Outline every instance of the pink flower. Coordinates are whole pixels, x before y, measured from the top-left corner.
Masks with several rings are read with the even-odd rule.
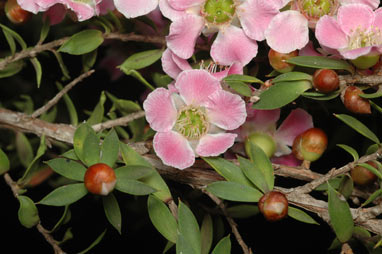
[[[191,70],[192,68],[186,59],[183,59],[174,54],[168,47],[164,52],[161,59],[162,63],[162,67],[165,73],[171,77],[171,78],[176,79],[181,72],[185,70]],[[243,74],[243,67],[240,63],[235,62],[231,66],[227,66],[227,68],[223,68],[218,71],[216,69],[218,68],[216,64],[211,64],[205,68],[201,63],[201,68],[207,69],[213,76],[219,80],[221,80],[225,77],[232,74]]]
[[[382,9],[380,8],[375,11],[373,11],[371,7],[361,4],[349,4],[340,7],[338,10],[337,18],[326,16],[323,17],[317,22],[315,34],[317,39],[321,45],[333,49],[338,50],[343,57],[347,59],[354,59],[360,56],[371,54],[378,54],[382,52],[382,36],[381,32],[382,26]]]
[[[161,0],[159,3],[163,15],[172,20],[169,34],[167,37],[167,46],[179,57],[185,59],[190,58],[194,52],[195,44],[201,33],[207,36],[211,35],[217,32],[217,36],[212,45],[210,53],[213,61],[220,65],[230,65],[235,62],[239,62],[244,66],[250,62],[257,54],[258,47],[256,40],[262,40],[263,30],[266,28],[269,18],[265,17],[267,13],[278,11],[274,1],[248,0],[244,1],[234,0]],[[260,16],[260,11],[265,14]],[[260,6],[264,8],[257,8]]]
[[[143,103],[143,107],[146,113],[146,118],[152,129],[156,131],[153,141],[154,150],[164,164],[180,169],[184,169],[193,165],[197,156],[216,156],[225,152],[228,148],[232,146],[237,135],[232,133],[226,133],[225,130],[232,130],[237,128],[244,123],[246,116],[245,104],[241,97],[226,91],[222,89],[219,80],[214,77],[208,72],[204,70],[186,70],[179,74],[174,86],[169,86],[169,89],[162,88],[158,88],[151,92]]]
[[[281,124],[278,128],[277,123],[280,117],[280,109],[270,110],[257,110],[252,108],[251,103],[247,107],[247,118],[245,123],[236,130],[233,131],[238,134],[237,141],[241,142],[245,142],[248,137],[259,134],[274,142],[276,150],[272,159],[276,163],[281,163],[285,165],[299,165],[298,160],[291,155],[291,147],[296,136],[308,129],[313,127],[313,123],[311,115],[302,109],[297,109],[293,110]]]
[[[117,10],[123,14],[126,18],[133,18],[145,15],[149,13],[155,9],[158,5],[159,0],[114,0],[114,4]]]

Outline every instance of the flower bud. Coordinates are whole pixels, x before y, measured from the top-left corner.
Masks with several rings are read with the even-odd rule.
[[[377,180],[377,176],[373,173],[364,167],[360,166],[355,166],[357,167],[352,168],[350,173],[354,183],[361,186],[366,186],[372,183]],[[377,168],[377,167],[376,163],[372,161],[365,162],[375,168]]]
[[[94,194],[106,196],[113,190],[116,183],[116,176],[114,171],[111,167],[106,164],[102,163],[98,163],[89,167],[86,172],[84,178],[84,184],[88,191]]]
[[[363,55],[365,56],[360,56],[357,58],[350,61],[355,65],[358,69],[366,69],[370,68],[376,64],[379,60],[380,55]]]
[[[334,91],[338,89],[339,87],[339,79],[338,74],[334,71],[330,69],[319,69],[314,72],[313,79],[313,84],[314,88],[320,92],[325,93],[329,93]]]
[[[365,114],[370,114],[371,112],[370,102],[366,99],[359,96],[359,94],[363,94],[362,90],[359,88],[355,86],[348,86],[343,92],[341,95],[341,98],[344,105],[348,110],[354,113]]]
[[[272,49],[270,49],[268,55],[269,62],[272,67],[277,71],[281,73],[284,73],[292,71],[295,65],[294,64],[290,64],[285,61],[286,60],[290,58],[298,56],[298,51],[296,50],[286,54],[280,53]]]
[[[17,2],[16,0],[8,0],[5,5],[5,11],[6,15],[11,22],[15,24],[21,24],[25,23],[31,18],[32,14],[29,12],[25,10],[23,10]]]
[[[258,202],[258,206],[260,211],[268,221],[277,221],[287,216],[288,212],[288,201],[286,197],[283,193],[276,191],[270,191],[262,196]]]
[[[272,157],[276,150],[276,144],[272,137],[270,135],[263,133],[257,132],[249,135],[245,142],[245,149],[248,156],[250,152],[250,143],[256,144],[256,145],[260,147],[269,158]]]
[[[296,137],[293,143],[292,151],[296,158],[300,160],[305,160],[310,162],[315,161],[320,158],[326,149],[328,141],[325,133],[321,129],[317,128],[310,128]]]

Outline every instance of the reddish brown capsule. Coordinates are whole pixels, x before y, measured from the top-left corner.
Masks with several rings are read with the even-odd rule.
[[[12,23],[17,24],[21,24],[25,23],[31,18],[32,14],[29,12],[25,10],[23,10],[17,2],[16,0],[8,0],[5,5],[5,12],[8,18]]]
[[[365,114],[370,114],[371,112],[370,102],[366,99],[363,98],[359,96],[359,94],[363,94],[362,90],[359,88],[355,86],[348,86],[344,91],[341,96],[341,98],[345,107],[350,111],[354,113]]]
[[[339,87],[339,78],[338,74],[334,71],[330,69],[319,69],[317,70],[316,70],[313,76],[313,84],[314,88],[320,92],[325,93],[329,93],[334,91],[338,89]]]
[[[300,160],[313,161],[319,159],[326,149],[328,142],[326,134],[321,129],[317,128],[310,128],[296,137],[293,143],[292,151],[296,158]]]
[[[354,183],[361,186],[366,186],[372,183],[377,180],[377,176],[373,173],[364,167],[360,166],[357,166],[353,168],[350,173]],[[376,163],[372,161],[365,162],[375,168],[377,168],[377,164]]]
[[[268,221],[277,221],[287,216],[288,212],[288,201],[286,197],[283,193],[276,191],[270,191],[262,196],[258,202],[258,206],[260,211]]]
[[[268,57],[270,65],[277,71],[283,73],[289,72],[292,71],[295,65],[294,64],[290,64],[285,61],[286,60],[290,58],[298,56],[298,51],[296,50],[286,54],[280,53],[272,49],[270,49],[268,53]]]
[[[86,172],[84,178],[84,184],[88,191],[94,194],[106,196],[113,190],[116,183],[116,176],[114,171],[111,167],[106,164],[102,163],[98,163],[89,167]]]

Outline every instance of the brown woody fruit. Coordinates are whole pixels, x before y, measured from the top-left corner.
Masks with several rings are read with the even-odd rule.
[[[19,4],[18,5],[17,0],[8,0],[5,5],[5,11],[6,15],[11,22],[15,24],[21,24],[26,23],[31,17],[32,15],[33,14],[21,8]]]
[[[350,173],[354,183],[361,186],[366,186],[372,183],[377,180],[377,176],[373,173],[364,167],[360,166],[355,166],[357,167],[352,168]],[[369,162],[365,162],[375,168],[377,168],[377,164],[376,163],[372,161],[367,161]]]
[[[258,202],[258,206],[260,211],[268,221],[277,221],[282,219],[286,217],[288,213],[288,201],[286,197],[283,193],[276,191],[270,191],[262,196]]]
[[[116,183],[116,176],[114,171],[111,167],[106,164],[102,163],[98,163],[89,167],[86,172],[84,178],[84,184],[88,191],[94,194],[106,196],[113,190]]]
[[[317,70],[316,70],[313,76],[313,84],[314,88],[320,92],[325,93],[329,93],[334,91],[338,89],[339,87],[339,78],[338,74],[334,71],[330,69],[319,69]]]
[[[272,49],[270,49],[268,53],[268,57],[270,65],[277,71],[281,73],[284,73],[292,71],[295,65],[294,64],[290,64],[284,61],[290,58],[298,56],[298,51],[296,50],[286,54],[282,53],[280,53]]]
[[[326,149],[328,142],[327,136],[326,136],[325,132],[318,128],[310,128],[296,137],[293,143],[292,151],[296,158],[300,160],[304,160],[312,162],[319,159]]]
[[[371,114],[371,110],[370,103],[367,99],[360,97],[359,94],[363,94],[363,91],[359,88],[355,86],[349,86],[342,92],[341,97],[341,99],[345,107],[350,111],[354,113],[363,114]]]

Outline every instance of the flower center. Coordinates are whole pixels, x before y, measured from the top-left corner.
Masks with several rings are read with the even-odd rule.
[[[348,47],[350,50],[365,47],[374,46],[378,46],[382,45],[381,30],[378,28],[373,28],[369,30],[361,29],[363,28],[358,27],[357,29],[352,32],[349,41]]]
[[[313,18],[319,18],[330,13],[335,3],[334,2],[336,1],[332,0],[302,0],[300,3],[303,11],[308,17]]]
[[[203,109],[199,107],[187,106],[178,112],[178,116],[175,125],[174,129],[188,139],[193,140],[198,139],[208,132],[209,124],[206,115]]]
[[[203,10],[202,8],[202,13],[205,18],[209,23],[218,24],[222,24],[231,21],[235,13],[235,5],[234,0],[207,0],[204,5]]]

